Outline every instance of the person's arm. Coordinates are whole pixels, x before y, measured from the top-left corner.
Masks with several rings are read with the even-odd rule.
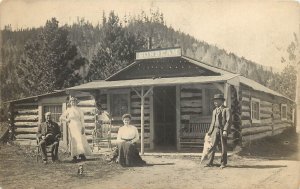
[[[59,119],[61,123],[63,121],[68,122],[69,121],[68,118],[68,112],[69,114],[68,109],[66,109],[60,117]]]
[[[58,124],[56,123],[54,123],[57,130],[56,133],[55,139],[59,140],[61,137],[61,130]]]
[[[84,115],[83,111],[78,108],[78,110],[80,113],[81,126],[82,126],[81,130],[82,134],[85,134],[85,130],[84,119]]]
[[[223,135],[227,136],[229,128],[230,128],[231,122],[231,112],[229,108],[225,108],[224,111],[224,116],[223,118],[224,122]]]
[[[37,138],[41,138],[42,136],[41,129],[42,131],[41,124],[38,124],[38,129],[36,134]]]
[[[211,135],[213,130],[214,125],[215,111],[214,109],[212,115],[212,119],[208,132],[207,131],[208,135]]]
[[[132,139],[132,143],[135,143],[139,141],[139,136],[138,129],[134,126],[135,133],[135,137]]]
[[[122,133],[121,129],[122,131],[121,126],[118,131],[117,137],[117,141],[120,142],[122,141]]]

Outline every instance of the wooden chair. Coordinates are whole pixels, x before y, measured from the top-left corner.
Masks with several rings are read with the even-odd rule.
[[[204,139],[205,135],[209,128],[210,124],[211,123],[190,123],[188,124],[183,124],[181,125],[180,136],[180,145],[184,148],[202,148],[204,143]]]
[[[107,143],[107,147],[111,150],[112,150],[111,137],[111,130],[112,126],[111,123],[111,119],[110,121],[102,123],[97,123],[96,122],[95,127],[92,133],[92,151],[94,151],[94,148],[98,147],[98,152],[101,148],[102,145],[103,147],[103,143]]]
[[[39,145],[39,144],[41,140],[42,139],[38,138],[36,140],[36,160],[38,163],[41,159],[42,161],[42,151],[40,146]],[[51,160],[52,156],[52,150],[51,152],[52,147],[52,144],[48,145],[47,144],[46,149],[48,159],[50,158]]]

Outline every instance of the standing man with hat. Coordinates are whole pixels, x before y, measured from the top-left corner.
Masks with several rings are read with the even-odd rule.
[[[45,119],[46,121],[42,123],[38,126],[37,136],[40,140],[39,145],[41,149],[42,153],[43,162],[46,164],[47,162],[47,157],[46,146],[51,145],[52,145],[51,151],[52,159],[53,162],[57,160],[58,160],[58,153],[59,141],[61,134],[60,128],[57,123],[53,122],[51,119],[51,112],[47,112],[46,114],[45,112]]]
[[[212,146],[210,150],[209,151],[209,160],[208,164],[205,165],[205,167],[209,167],[213,166],[213,162],[215,154],[216,148],[220,142],[222,149],[221,164],[220,168],[225,168],[227,163],[227,137],[229,133],[231,122],[231,113],[230,109],[224,106],[224,102],[225,100],[223,94],[215,94],[213,99],[215,107],[212,114],[212,120],[208,133],[209,136],[211,136]]]

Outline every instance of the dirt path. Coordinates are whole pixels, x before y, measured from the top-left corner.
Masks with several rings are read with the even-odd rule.
[[[77,163],[70,163],[71,157],[67,156],[63,151],[59,153],[61,162],[44,165],[36,162],[34,149],[29,147],[14,145],[0,145],[0,189],[23,188],[37,189],[60,188],[65,189],[72,188],[99,189],[97,188],[114,189],[140,189],[144,188],[149,189],[250,189],[254,188],[263,189],[300,189],[300,147],[299,143],[300,135],[288,133],[284,133],[278,136],[257,141],[243,147],[238,155],[229,156],[228,167],[222,170],[217,167],[205,168],[200,163],[199,157],[181,156],[144,156],[143,159],[147,161],[148,166],[131,168],[123,168],[116,164],[108,164],[105,160],[105,156],[97,155],[99,156],[88,157],[88,161]],[[77,171],[80,164],[84,165],[84,175],[78,175]],[[215,163],[220,162],[217,157]]]
[[[191,189],[195,188],[212,189],[233,189],[237,188],[242,189],[250,189],[254,188],[263,189],[271,188],[274,189],[298,189],[300,186],[300,166],[299,161],[277,160],[248,159],[237,157],[232,157],[228,167],[222,170],[217,167],[205,168],[199,164],[199,160],[193,159],[172,158],[147,156],[143,158],[151,165],[144,167],[133,168],[117,176],[104,180],[95,181],[95,183],[78,187],[79,188],[96,188],[127,189],[154,188],[158,189],[162,188],[183,189],[181,188]]]

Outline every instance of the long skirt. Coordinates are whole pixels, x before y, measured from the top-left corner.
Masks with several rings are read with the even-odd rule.
[[[130,142],[124,141],[118,144],[118,160],[120,165],[123,166],[141,166],[146,164],[146,162],[140,157],[139,152],[134,144]]]
[[[70,136],[69,140],[70,138],[69,148],[70,146],[71,156],[81,155],[80,154],[90,155],[92,154],[91,149],[87,141],[86,135],[81,133],[82,126],[80,122],[72,120],[69,125]]]

